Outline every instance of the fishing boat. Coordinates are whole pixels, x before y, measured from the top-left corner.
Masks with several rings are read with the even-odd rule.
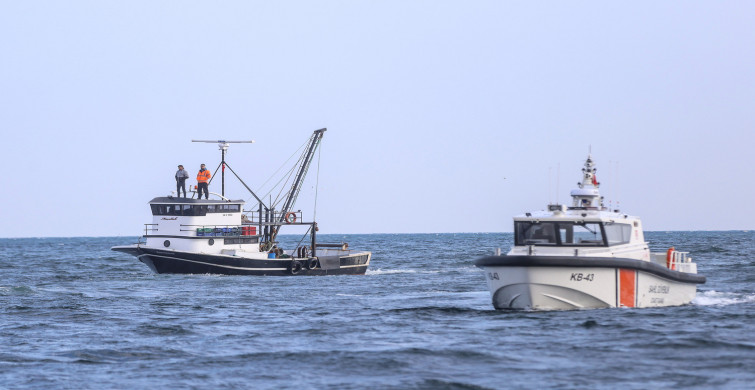
[[[371,252],[351,250],[347,243],[317,243],[318,226],[315,221],[303,222],[301,210],[293,209],[307,172],[326,129],[313,132],[297,162],[299,169],[291,169],[285,183],[292,182],[291,186],[274,203],[272,199],[267,204],[238,176],[224,158],[230,144],[254,141],[194,141],[199,142],[217,142],[221,151],[221,194],[210,192],[214,199],[195,199],[196,191],[191,191],[192,197],[163,196],[152,199],[149,203],[152,214],[152,223],[145,224],[144,234],[137,244],[111,247],[112,250],[133,255],[156,273],[194,274],[255,275],[324,275],[365,274],[371,260]],[[230,170],[256,200],[257,209],[244,210],[246,201],[229,199],[225,196],[225,170]],[[299,230],[308,229],[297,246],[285,251],[277,239],[281,228],[299,226]]]
[[[645,240],[641,218],[606,208],[599,189],[594,162],[589,155],[582,170],[582,179],[577,188],[571,191],[572,205],[549,204],[547,210],[528,213],[514,217],[514,246],[503,256],[498,248],[495,255],[478,259],[474,264],[484,270],[494,307],[500,309],[560,310],[621,307],[635,308],[685,305],[695,298],[697,285],[705,282],[705,277],[697,274],[697,267],[687,252],[677,251],[673,247],[664,252],[651,252]]]

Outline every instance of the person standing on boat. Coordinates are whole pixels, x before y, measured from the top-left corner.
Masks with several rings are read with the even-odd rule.
[[[206,199],[209,199],[208,183],[211,177],[211,175],[207,169],[205,168],[205,164],[202,164],[197,176],[198,188],[198,199],[201,199],[203,191]]]
[[[178,170],[175,175],[176,182],[177,188],[177,196],[180,197],[181,195],[181,190],[183,190],[183,197],[186,197],[185,185],[185,181],[189,178],[188,172],[184,169],[183,165],[178,165]]]

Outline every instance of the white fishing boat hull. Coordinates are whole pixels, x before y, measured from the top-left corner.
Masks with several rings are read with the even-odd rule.
[[[580,259],[578,266],[558,265],[554,264],[569,262],[568,258],[551,259],[535,258],[526,259],[528,256],[499,256],[486,258],[488,265],[477,264],[484,269],[493,304],[496,309],[565,310],[622,307],[649,307],[676,306],[688,304],[695,298],[697,285],[705,281],[704,277],[661,268],[641,261],[628,259],[598,259],[599,267],[589,267],[590,260]],[[610,262],[615,262],[616,266],[612,268]],[[533,262],[531,266],[526,265],[527,261]],[[547,266],[548,261],[555,266]]]

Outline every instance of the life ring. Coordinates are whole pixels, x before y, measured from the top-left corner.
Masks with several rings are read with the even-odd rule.
[[[667,254],[666,259],[667,268],[672,269],[672,270],[675,269],[675,266],[673,262],[673,252],[676,250],[674,249],[676,248],[672,247],[667,250]]]
[[[297,219],[297,217],[295,213],[293,212],[288,212],[285,216],[284,220],[285,220],[286,223],[295,223]]]
[[[290,274],[295,275],[299,273],[302,269],[303,267],[301,262],[297,260],[293,260],[289,265],[288,270]]]
[[[312,270],[318,267],[319,261],[317,258],[312,258],[307,261],[307,269]]]

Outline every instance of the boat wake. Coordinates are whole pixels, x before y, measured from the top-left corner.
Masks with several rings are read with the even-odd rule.
[[[705,291],[700,293],[691,303],[695,305],[706,306],[722,306],[745,303],[755,303],[755,294],[721,292],[712,290],[710,291]]]

